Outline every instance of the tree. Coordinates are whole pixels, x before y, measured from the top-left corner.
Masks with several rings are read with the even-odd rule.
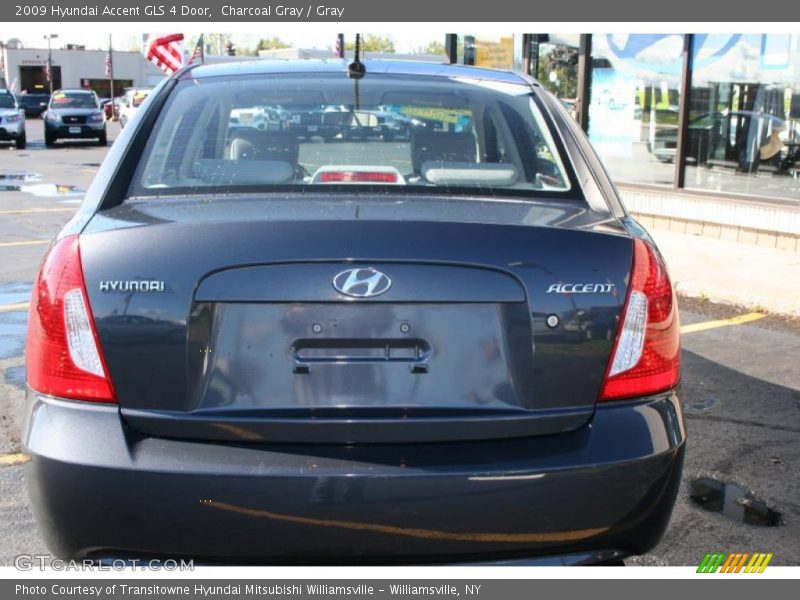
[[[392,53],[396,52],[394,41],[388,36],[383,36],[371,34],[361,37],[361,52],[377,52]],[[353,37],[353,41],[345,43],[345,50],[354,51],[355,41]]]
[[[203,33],[204,46],[204,51],[206,55],[219,55],[225,53],[226,44],[231,41],[231,34],[207,33]],[[199,35],[186,39],[186,48],[191,52],[196,45]]]
[[[271,38],[265,39],[261,39],[258,44],[256,49],[259,50],[282,49],[291,47],[291,45],[285,42],[278,37],[274,36]]]
[[[544,87],[561,98],[575,98],[577,94],[577,76],[578,52],[576,48],[560,45],[541,44],[540,49],[539,68],[537,78]],[[555,82],[550,79],[551,73],[555,73]]]
[[[446,52],[444,44],[438,41],[433,40],[429,42],[428,41],[427,45],[418,47],[415,52],[415,54],[440,55],[446,54]]]

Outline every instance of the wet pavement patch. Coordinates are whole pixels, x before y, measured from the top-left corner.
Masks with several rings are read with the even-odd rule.
[[[5,369],[4,374],[5,382],[18,388],[24,390],[26,383],[26,369],[24,365],[19,365]]]
[[[767,506],[764,502],[758,500],[749,492],[734,483],[727,483],[711,478],[700,478],[691,482],[690,498],[694,502],[707,511],[721,513],[735,521],[753,525],[766,526],[779,526],[782,522],[782,517],[780,513]]]
[[[0,360],[22,356],[24,348],[27,329],[27,309],[18,311],[4,313],[0,313]]]
[[[31,296],[32,284],[19,282],[20,283],[8,283],[0,285],[0,306],[4,305],[15,304],[29,301]]]
[[[35,196],[51,198],[56,197],[73,197],[82,196],[86,193],[84,189],[71,185],[44,183],[28,184],[14,183],[6,184],[0,178],[0,191],[17,191],[31,194]]]
[[[8,312],[0,312],[0,360],[21,356],[23,352],[27,330],[27,321],[28,311],[26,307]],[[0,306],[27,303],[30,299],[32,284],[28,283],[10,283],[0,285]]]
[[[4,172],[0,171],[0,186],[5,185],[10,185],[42,181],[43,175],[39,173],[23,171],[15,172]]]

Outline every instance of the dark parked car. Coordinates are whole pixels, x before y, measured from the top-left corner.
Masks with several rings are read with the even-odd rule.
[[[689,161],[699,165],[707,165],[711,162],[722,166],[726,165],[732,168],[745,168],[748,160],[754,160],[755,151],[765,143],[770,132],[775,128],[784,132],[787,128],[784,120],[774,115],[750,111],[730,111],[724,112],[704,113],[692,118],[688,124],[686,154]],[[659,161],[666,162],[674,162],[677,151],[677,127],[663,127],[655,132],[654,141],[650,150]]]
[[[454,65],[366,60],[364,77],[352,79],[344,61],[258,62],[184,68],[153,91],[109,152],[78,213],[58,235],[43,263],[32,295],[27,340],[28,413],[24,438],[31,503],[47,543],[59,556],[98,559],[125,557],[185,557],[230,563],[609,563],[653,548],[668,525],[681,475],[686,433],[679,399],[680,345],[677,306],[664,261],[647,233],[627,214],[583,132],[554,97],[525,75]],[[296,133],[230,126],[230,114],[242,108],[279,105],[295,114],[311,104],[368,112],[389,105],[405,115],[424,115],[431,126],[412,131],[407,142],[370,137],[345,145],[298,140]],[[356,129],[364,124],[353,117],[339,124]]]
[[[18,101],[20,106],[24,111],[26,117],[35,118],[39,118],[47,108],[50,99],[50,95],[45,93],[26,93],[18,95]]]
[[[107,145],[107,136],[104,112],[95,93],[91,90],[75,89],[73,90],[60,90],[53,93],[47,111],[44,115],[44,128],[45,144],[52,147],[58,139],[96,139],[99,145],[103,146]]]
[[[113,106],[113,99],[109,98],[99,98],[98,101],[103,111],[106,120],[112,120],[114,115]]]
[[[298,139],[309,140],[315,137],[320,137],[326,141],[331,141],[342,133],[342,126],[345,116],[351,115],[350,110],[345,114],[342,109],[343,107],[329,105],[325,106],[320,105],[308,106],[299,105],[286,110],[285,116],[287,129]]]
[[[18,150],[26,148],[26,140],[25,117],[24,112],[18,104],[15,95],[6,89],[0,89],[0,142],[13,142]]]

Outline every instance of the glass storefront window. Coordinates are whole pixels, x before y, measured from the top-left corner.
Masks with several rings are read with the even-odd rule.
[[[592,40],[592,69],[588,129],[589,138],[605,163],[611,175],[619,182],[663,185],[674,185],[678,118],[684,37],[682,34],[595,34]]]
[[[686,188],[762,196],[789,198],[800,202],[800,64],[800,34],[697,34],[694,41],[693,68],[687,143]]]
[[[522,34],[511,34],[499,36],[467,34],[458,36],[458,62],[463,64],[500,69],[522,70]]]
[[[548,34],[546,42],[538,43],[535,53],[536,59],[531,67],[534,75],[543,87],[558,97],[573,115],[577,99],[578,65],[578,50],[580,34]]]

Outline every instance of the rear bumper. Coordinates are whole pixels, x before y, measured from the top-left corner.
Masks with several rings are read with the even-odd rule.
[[[143,437],[126,427],[116,407],[55,400],[30,392],[25,444],[33,459],[27,464],[27,482],[37,522],[51,550],[62,557],[191,557],[200,561],[280,563],[413,563],[450,562],[575,563],[600,562],[647,551],[658,542],[669,520],[680,480],[685,439],[682,413],[676,393],[598,407],[590,425],[566,434],[502,441],[437,444],[336,446],[238,445]]]

